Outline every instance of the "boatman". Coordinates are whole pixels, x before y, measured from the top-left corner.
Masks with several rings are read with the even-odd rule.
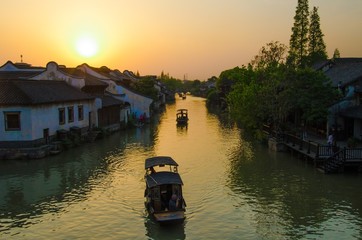
[[[177,210],[177,199],[178,199],[176,194],[173,194],[170,199],[169,202],[169,209],[170,211],[174,211]]]

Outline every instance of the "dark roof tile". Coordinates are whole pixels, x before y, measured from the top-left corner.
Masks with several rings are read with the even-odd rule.
[[[332,61],[329,69],[325,71],[325,75],[331,79],[333,86],[337,86],[340,81],[342,85],[342,86],[347,85],[357,80],[362,77],[362,58],[338,58],[333,61]]]
[[[105,96],[101,96],[102,102],[102,107],[114,106],[117,105],[123,105],[123,101],[117,99],[111,96],[103,95]]]
[[[7,79],[5,80],[16,79],[23,79],[30,78],[39,74],[41,72],[27,71],[0,71],[0,80]]]
[[[62,102],[66,102],[80,100],[91,100],[95,98],[69,85],[65,81],[31,80],[4,80],[0,82],[0,105],[26,105],[41,104]]]

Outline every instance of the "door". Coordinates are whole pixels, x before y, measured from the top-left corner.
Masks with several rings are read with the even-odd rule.
[[[88,128],[90,131],[92,128],[92,112],[89,112],[88,115],[88,119],[89,123]]]
[[[43,137],[45,141],[45,144],[49,144],[49,128],[45,128],[47,129],[43,129]]]

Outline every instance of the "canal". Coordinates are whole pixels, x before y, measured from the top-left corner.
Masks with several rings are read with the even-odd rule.
[[[325,175],[319,172],[310,164],[285,153],[272,152],[264,145],[247,139],[236,126],[220,119],[205,108],[205,99],[189,96],[185,100],[177,99],[175,103],[167,106],[165,112],[156,117],[152,123],[141,128],[118,132],[106,138],[68,150],[59,155],[38,160],[8,161],[0,161],[0,239],[182,239],[362,239],[362,176],[357,174]],[[183,224],[172,227],[161,227],[147,216],[144,207],[144,159],[155,155],[170,155],[180,164],[179,171],[184,182],[184,196],[187,204],[186,219]],[[190,121],[187,128],[176,127],[175,116],[177,108],[188,108]]]

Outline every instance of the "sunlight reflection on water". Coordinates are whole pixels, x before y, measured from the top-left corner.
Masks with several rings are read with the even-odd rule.
[[[273,153],[264,146],[249,140],[231,122],[220,120],[215,114],[206,111],[204,99],[188,96],[187,100],[179,100],[167,107],[166,111],[155,120],[158,124],[150,124],[141,128],[118,132],[104,139],[69,150],[59,155],[40,160],[28,161],[5,161],[0,163],[0,238],[11,239],[191,239],[355,239],[361,238],[362,193],[359,184],[362,176],[324,175],[315,171],[314,167],[285,153]],[[186,219],[183,224],[172,228],[165,228],[160,226],[147,216],[144,206],[144,159],[156,155],[170,155],[180,164],[179,171],[184,183],[184,196],[187,204]],[[177,128],[175,120],[175,116],[177,108],[188,108],[190,121],[187,128]]]

